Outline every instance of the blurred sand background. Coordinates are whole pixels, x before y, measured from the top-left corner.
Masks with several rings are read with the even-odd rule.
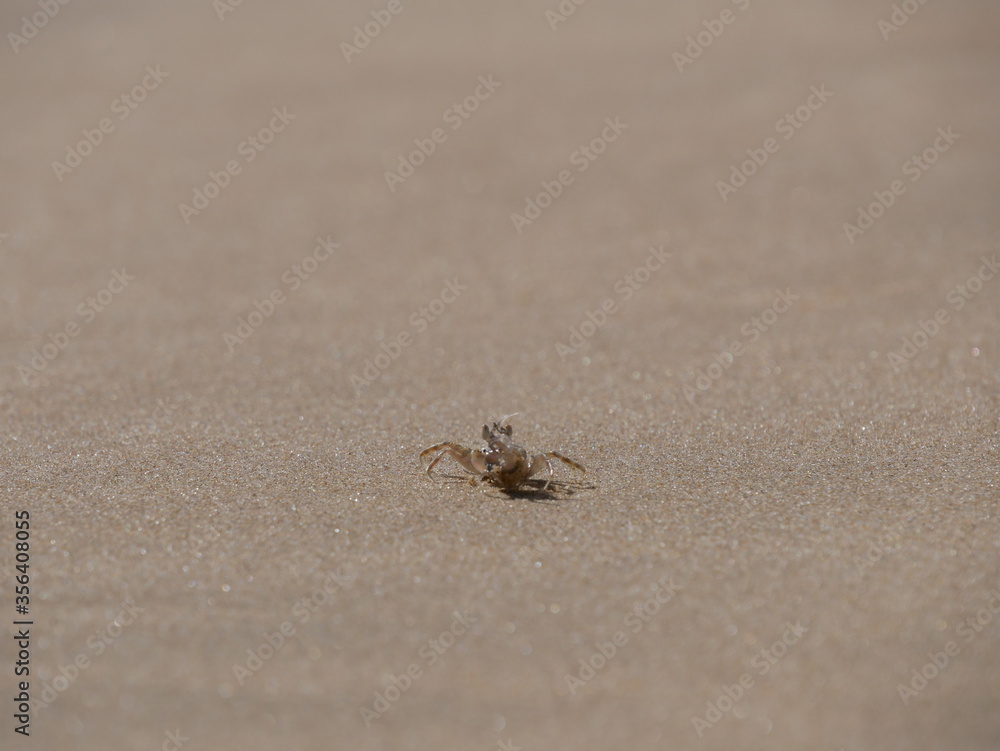
[[[560,22],[552,2],[405,2],[363,50],[342,49],[389,3],[68,2],[23,45],[6,36],[0,63],[0,446],[0,613],[14,615],[14,510],[31,511],[32,694],[54,685],[54,701],[33,714],[30,740],[13,735],[14,640],[2,648],[3,748],[128,749],[997,749],[1000,740],[1000,609],[998,435],[1000,277],[965,286],[999,252],[1000,8],[973,0],[927,3],[884,39],[891,2],[586,2]],[[484,420],[513,412],[514,435],[534,450],[558,450],[586,465],[586,476],[559,465],[555,493],[510,496],[465,484],[453,463],[434,481],[421,474],[417,452],[442,440],[477,445]],[[905,188],[865,233],[849,238],[843,227],[897,180]],[[511,217],[564,171],[572,178],[533,222],[516,228]],[[746,183],[722,199],[718,185],[772,137],[776,146]],[[384,175],[439,129],[432,155],[391,188]],[[0,9],[0,32],[19,35],[39,4],[17,0]],[[197,215],[179,209],[232,161],[235,173]],[[69,173],[53,167],[106,117],[108,130]],[[904,701],[902,686],[953,642],[947,665]],[[686,65],[681,54],[726,11],[729,23]],[[626,640],[604,664],[595,654],[620,631]],[[801,107],[804,118],[786,139],[778,123]],[[913,174],[911,158],[931,149],[935,162]],[[394,700],[374,719],[360,710],[377,706],[376,693]],[[656,247],[671,255],[636,274]]]

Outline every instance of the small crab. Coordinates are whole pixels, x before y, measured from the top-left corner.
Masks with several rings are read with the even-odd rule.
[[[514,490],[532,476],[544,469],[549,473],[542,490],[547,489],[553,478],[553,468],[550,459],[555,458],[582,472],[586,471],[582,465],[554,451],[529,456],[526,449],[512,440],[512,427],[507,421],[510,415],[483,426],[482,437],[488,444],[482,449],[473,450],[452,442],[440,443],[421,451],[420,458],[438,451],[427,467],[428,476],[437,463],[446,456],[450,456],[469,472],[478,475],[481,482],[488,482],[509,491]]]

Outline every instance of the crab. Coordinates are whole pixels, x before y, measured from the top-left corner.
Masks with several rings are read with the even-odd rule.
[[[529,455],[526,449],[512,440],[512,427],[507,421],[513,414],[483,426],[482,437],[488,444],[482,449],[470,449],[453,442],[439,443],[420,452],[420,458],[436,453],[426,469],[428,476],[432,476],[432,470],[444,457],[449,456],[469,472],[479,476],[479,481],[489,483],[508,491],[515,490],[532,476],[545,469],[549,475],[542,489],[547,490],[554,474],[551,459],[557,459],[582,472],[586,471],[582,465],[555,451]]]

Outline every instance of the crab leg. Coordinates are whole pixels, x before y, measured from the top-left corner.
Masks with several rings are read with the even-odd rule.
[[[544,454],[545,457],[550,458],[556,458],[579,471],[586,472],[585,468],[580,464],[557,452],[553,451]]]
[[[446,456],[450,456],[465,469],[474,474],[481,474],[486,471],[486,463],[481,450],[472,450],[458,444],[448,442],[431,446],[420,453],[421,459],[428,454],[439,451],[427,467],[427,475],[431,475],[433,467]]]
[[[550,458],[557,458],[572,467],[581,471],[586,472],[585,467],[555,451],[535,455],[532,459],[530,467],[529,476],[541,471],[543,464],[548,474],[548,478],[543,489],[547,489],[553,478],[554,474]]]

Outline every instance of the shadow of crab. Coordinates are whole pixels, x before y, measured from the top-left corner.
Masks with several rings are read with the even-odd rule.
[[[476,487],[485,487],[498,491],[498,497],[505,496],[511,499],[528,501],[537,503],[549,501],[568,500],[579,491],[596,489],[596,485],[577,482],[570,482],[558,480],[553,480],[547,483],[541,479],[526,479],[516,488],[506,488],[475,476],[443,474],[439,476],[455,484],[466,484]]]

